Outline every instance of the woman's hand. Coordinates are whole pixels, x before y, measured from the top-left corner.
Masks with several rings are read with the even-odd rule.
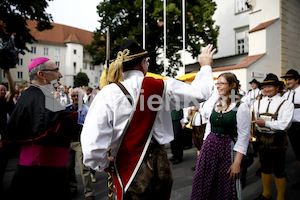
[[[240,168],[240,164],[241,166],[242,159],[244,155],[242,153],[238,152],[237,151],[234,159],[234,161],[228,170],[227,173],[230,173],[230,177],[229,178],[230,180],[234,180],[238,178],[239,178]]]
[[[230,180],[234,180],[238,178],[239,177],[240,169],[240,164],[234,162],[230,167],[227,172],[228,173],[230,173],[230,177],[229,178]]]

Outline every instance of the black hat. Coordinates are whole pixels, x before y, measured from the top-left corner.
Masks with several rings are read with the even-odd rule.
[[[292,69],[288,70],[286,74],[283,76],[280,77],[282,78],[290,78],[299,79],[300,78],[299,74],[296,70]]]
[[[129,52],[127,56],[125,58],[123,62],[134,60],[134,59],[139,58],[149,57],[154,52],[150,52],[150,53],[142,48],[138,43],[131,39],[124,42],[119,49],[119,51],[124,52],[126,49],[130,51]]]
[[[256,83],[258,85],[261,83],[259,82],[255,79],[254,79],[248,83],[252,84],[250,83]]]
[[[268,73],[270,74],[267,74],[266,78],[259,84],[260,86],[261,87],[265,85],[271,85],[280,86],[282,83],[282,81],[279,81],[278,77],[274,74],[272,73]]]
[[[150,53],[145,50],[137,43],[133,40],[126,40],[121,46],[117,55],[117,59],[113,62],[110,65],[107,74],[106,78],[107,82],[119,82],[124,80],[122,73],[125,69],[128,70],[128,67],[131,63],[132,65],[131,61],[136,62],[134,61],[139,61],[135,59],[141,59],[147,57],[152,53]],[[128,66],[125,65],[124,66],[125,62]],[[103,82],[105,83],[105,77]]]

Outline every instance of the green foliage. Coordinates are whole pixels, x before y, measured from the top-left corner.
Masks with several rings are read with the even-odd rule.
[[[82,72],[79,72],[74,79],[74,87],[87,86],[88,86],[89,80],[89,79],[86,73]]]
[[[112,59],[116,58],[117,53],[120,46],[126,39],[133,39],[142,45],[143,41],[142,18],[142,0],[104,0],[97,6],[101,27],[94,32],[94,40],[91,44],[86,46],[89,52],[94,57],[94,64],[105,63],[105,48],[106,29],[109,25],[110,29],[111,52],[110,57]],[[194,58],[200,53],[200,48],[210,43],[217,47],[217,39],[219,27],[215,26],[212,17],[216,8],[216,3],[212,0],[191,0],[186,2],[186,47],[186,51],[190,52]],[[167,54],[166,56],[169,60],[167,71],[167,76],[176,76],[176,72],[182,64],[180,61],[180,55],[177,51],[182,50],[183,45],[182,20],[182,0],[174,0],[172,2],[167,0]],[[157,64],[158,49],[163,49],[163,27],[161,24],[163,21],[163,0],[146,0],[146,50],[150,52],[152,51],[156,52],[150,59],[149,71],[160,74],[163,70],[163,62]]]
[[[1,0],[0,7],[0,38],[4,38],[2,39],[6,42],[13,33],[15,36],[15,41],[16,47],[24,52],[24,50],[28,50],[25,45],[27,43],[31,43],[36,40],[34,38],[30,33],[30,30],[25,26],[27,25],[26,20],[29,19],[33,20],[37,20],[38,22],[36,29],[40,31],[53,28],[50,23],[50,19],[52,22],[52,18],[51,14],[47,14],[44,9],[48,7],[48,1],[52,1],[50,0]]]

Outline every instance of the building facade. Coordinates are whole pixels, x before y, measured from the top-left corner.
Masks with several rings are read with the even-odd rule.
[[[237,76],[241,83],[242,89],[246,90],[250,89],[250,81],[254,78],[262,82],[268,73],[273,73],[278,76],[282,76],[290,69],[294,69],[300,72],[300,45],[299,41],[300,37],[300,1],[296,0],[230,0],[228,1],[216,0],[217,8],[213,17],[216,21],[215,24],[220,26],[218,41],[218,52],[214,55],[213,74],[216,77],[224,72],[232,72]],[[198,70],[199,66],[197,61],[185,66],[186,73]]]
[[[104,65],[92,65],[92,59],[83,46],[89,44],[93,39],[93,32],[88,31],[64,25],[60,24],[52,23],[53,29],[40,32],[35,29],[36,21],[27,21],[28,27],[31,31],[31,33],[37,41],[31,44],[27,44],[27,48],[31,51],[24,54],[26,55],[19,54],[19,62],[15,68],[10,69],[14,82],[22,86],[29,86],[28,66],[32,59],[39,57],[46,57],[53,61],[58,66],[63,77],[61,80],[61,84],[69,87],[69,86],[73,87],[75,76],[80,72],[86,73],[89,78],[89,87],[98,87],[100,76],[103,70]],[[3,70],[1,70],[1,77],[0,82],[7,83],[7,77]]]

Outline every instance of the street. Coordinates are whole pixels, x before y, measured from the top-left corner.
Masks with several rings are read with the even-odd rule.
[[[174,180],[171,197],[171,200],[189,200],[192,188],[194,173],[191,169],[195,165],[197,157],[196,154],[196,148],[194,147],[184,151],[183,162],[176,165],[172,165]],[[295,160],[293,152],[289,144],[288,148],[286,162],[286,169],[288,177],[288,181],[286,187],[285,200],[293,200],[300,199],[300,188],[296,189],[292,189],[292,184],[300,180],[300,168]],[[257,197],[262,191],[262,183],[260,177],[256,176],[256,171],[258,168],[258,158],[254,157],[254,163],[248,168],[247,179],[247,184],[242,193],[243,195],[243,200],[252,200]],[[95,200],[107,200],[108,189],[107,186],[107,174],[102,172],[97,172],[96,175],[97,181],[94,185],[95,193]],[[17,158],[15,158],[10,160],[5,176],[4,185],[6,190],[8,189],[14,172],[14,168],[17,162]],[[76,200],[84,200],[82,180],[77,166],[76,170],[78,185],[78,191],[77,195],[72,199]],[[276,193],[275,182],[272,185],[272,195],[273,199],[276,199]],[[172,157],[169,144],[165,146],[168,153],[169,158]]]

